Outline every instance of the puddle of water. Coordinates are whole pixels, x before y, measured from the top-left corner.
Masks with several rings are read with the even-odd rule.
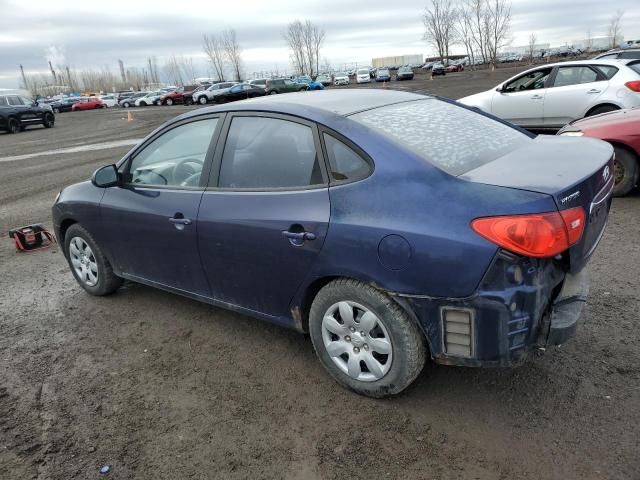
[[[125,146],[130,146],[138,144],[143,139],[124,139],[126,140],[121,140],[70,147],[47,151],[21,155],[0,158],[0,162],[4,162],[24,160],[40,156],[44,156],[91,151],[115,148]]]

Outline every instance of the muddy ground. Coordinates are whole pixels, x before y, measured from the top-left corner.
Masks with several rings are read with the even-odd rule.
[[[128,123],[122,110],[59,114],[54,129],[33,128],[16,135],[0,134],[0,470],[0,479],[97,479],[99,466],[110,465],[113,479],[281,479],[408,478],[427,479],[640,479],[640,303],[637,298],[640,273],[640,193],[614,201],[609,227],[591,264],[592,288],[588,309],[574,341],[534,357],[520,368],[481,370],[428,365],[414,386],[400,397],[379,401],[362,398],[335,385],[316,360],[307,337],[250,318],[132,283],[108,298],[93,298],[77,286],[58,248],[31,254],[17,254],[6,234],[11,227],[34,222],[50,223],[50,207],[57,192],[66,185],[88,178],[96,167],[119,160],[129,146],[13,159],[9,157],[90,144],[140,138],[164,121],[184,111],[186,107],[150,107],[133,110],[133,121]],[[515,72],[511,68],[493,72],[465,72],[431,80],[421,78],[398,86],[457,97],[489,88]]]

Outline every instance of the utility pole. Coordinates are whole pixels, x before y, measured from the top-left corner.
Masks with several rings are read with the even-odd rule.
[[[118,61],[120,69],[121,77],[123,84],[126,84],[126,77],[125,72],[124,65],[123,61],[119,59]]]
[[[23,83],[24,89],[27,90],[29,89],[26,77],[23,66],[21,63],[19,66]]]

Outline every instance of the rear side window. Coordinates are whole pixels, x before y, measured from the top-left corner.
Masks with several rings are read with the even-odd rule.
[[[590,68],[585,66],[570,66],[566,67],[562,67],[558,68],[558,72],[554,81],[554,87],[559,87],[586,83],[597,82],[598,76],[596,72]]]
[[[219,181],[219,186],[225,188],[273,189],[278,188],[301,188],[324,184],[314,140],[312,129],[306,125],[281,119],[260,117],[236,117],[232,121],[227,138],[223,155]]]
[[[368,162],[351,148],[331,135],[325,133],[323,137],[331,169],[331,174],[334,180],[339,181],[353,181],[365,178],[370,174],[372,169]]]
[[[6,97],[0,97],[0,107],[6,107],[8,105]]]
[[[16,106],[24,105],[21,99],[17,96],[7,96],[9,105]]]
[[[611,53],[613,54],[602,55],[597,58],[599,59],[614,59],[618,58],[618,53]]]
[[[623,59],[640,59],[640,51],[636,50],[632,51],[628,51],[622,52],[620,53],[618,58]]]
[[[348,117],[388,137],[400,145],[411,150],[448,173],[455,175],[459,175],[492,161],[520,147],[530,140],[529,136],[514,128],[468,109],[440,100],[427,98],[427,99],[401,103],[373,109],[352,115]]]
[[[595,65],[594,67],[602,73],[608,80],[612,78],[618,72],[618,68],[613,66],[607,65]]]
[[[626,65],[630,68],[635,72],[639,74],[640,74],[640,62],[636,62]]]

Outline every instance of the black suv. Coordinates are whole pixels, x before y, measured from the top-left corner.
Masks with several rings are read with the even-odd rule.
[[[28,125],[41,124],[46,128],[50,128],[54,126],[55,118],[52,108],[48,105],[40,105],[36,102],[23,96],[12,94],[7,95],[0,95],[0,130],[5,130],[10,133],[17,133],[24,130]]]

